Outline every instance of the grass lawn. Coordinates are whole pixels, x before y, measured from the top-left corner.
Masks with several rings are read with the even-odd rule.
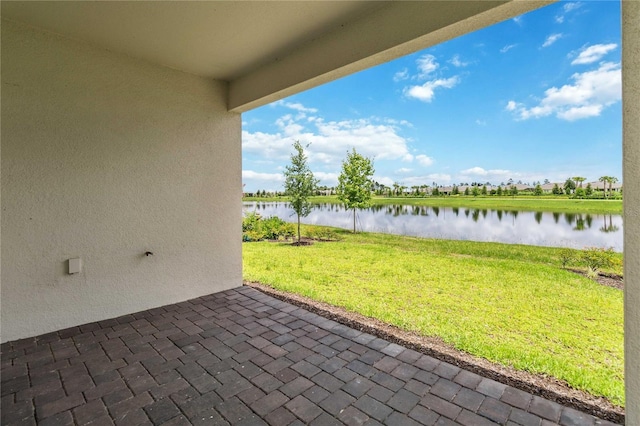
[[[623,296],[620,290],[602,286],[586,278],[560,268],[559,249],[529,246],[427,239],[364,233],[354,235],[342,230],[335,230],[342,240],[335,242],[317,242],[310,246],[293,246],[283,243],[260,242],[243,244],[243,275],[245,280],[255,281],[341,307],[428,336],[437,336],[456,348],[492,361],[535,373],[549,375],[565,381],[572,386],[607,398],[616,405],[624,405],[623,366]]]
[[[497,197],[493,196],[487,197],[452,196],[450,197],[431,197],[421,198],[399,197],[373,197],[373,205],[380,205],[394,204],[409,205],[448,207],[465,207],[485,209],[531,211],[566,212],[601,214],[622,214],[622,200],[599,200],[525,196],[517,197]],[[310,198],[313,203],[340,203],[336,196],[321,196]],[[248,197],[243,201],[288,201],[287,197],[258,198]]]

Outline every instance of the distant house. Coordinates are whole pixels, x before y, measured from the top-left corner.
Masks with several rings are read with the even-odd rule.
[[[542,184],[540,185],[542,189],[543,193],[552,193],[554,186],[556,185],[559,187],[558,188],[562,189],[564,184],[562,183],[548,183],[546,184]]]
[[[597,182],[590,182],[591,186],[593,190],[603,191],[603,187],[605,187],[608,192],[609,190],[609,184],[605,182],[595,181]],[[622,190],[622,185],[621,181],[616,183],[611,184],[611,191],[616,192],[621,192]]]

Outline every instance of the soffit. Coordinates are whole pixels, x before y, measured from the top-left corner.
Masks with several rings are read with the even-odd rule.
[[[557,0],[423,0],[416,1],[102,1],[1,1],[2,17],[37,27],[113,51],[179,70],[206,77],[229,82],[228,106],[231,111],[242,112],[433,45],[540,7]]]
[[[205,77],[230,81],[286,54],[290,51],[364,14],[385,6],[385,2],[369,1],[197,1],[2,1],[2,17],[24,23],[134,57]]]

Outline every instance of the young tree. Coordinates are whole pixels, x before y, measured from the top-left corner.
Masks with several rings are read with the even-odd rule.
[[[502,186],[498,186],[498,188],[496,192],[497,196],[501,196],[503,195],[503,191]]]
[[[353,232],[356,233],[356,209],[370,207],[373,184],[372,177],[375,171],[372,160],[357,153],[354,147],[351,153],[347,153],[347,157],[342,164],[342,170],[338,180],[338,184],[337,191],[338,199],[344,203],[347,210],[353,209]]]
[[[589,197],[593,195],[593,189],[591,183],[588,183],[586,187],[585,194],[585,195]]]
[[[485,185],[483,185],[481,192],[482,195],[485,196],[487,195],[487,186]]]
[[[285,180],[285,193],[289,198],[292,208],[297,216],[297,221],[298,243],[301,239],[300,224],[300,219],[309,215],[312,209],[312,205],[309,201],[309,197],[312,196],[316,188],[318,181],[313,175],[307,164],[307,157],[302,146],[298,140],[293,145],[296,153],[290,155],[291,164],[286,167],[284,172]]]
[[[562,190],[557,183],[555,183],[552,189],[552,194],[555,195],[560,195],[562,194]]]
[[[475,198],[476,197],[480,194],[480,189],[479,191],[478,186],[474,186],[472,190],[472,194]]]
[[[564,190],[567,195],[569,195],[576,189],[576,185],[574,181],[570,178],[569,178],[565,181],[564,186]]]
[[[542,196],[543,194],[543,190],[540,184],[535,185],[534,194],[536,196]]]
[[[469,196],[470,194],[469,188],[468,185],[465,189],[464,194],[465,196]]]

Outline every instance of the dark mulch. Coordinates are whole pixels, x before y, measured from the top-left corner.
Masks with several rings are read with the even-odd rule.
[[[622,276],[616,274],[610,273],[604,273],[600,272],[596,277],[592,278],[587,275],[586,271],[577,269],[568,269],[577,274],[582,275],[588,278],[592,279],[602,285],[622,290],[624,289],[624,281]]]
[[[570,387],[567,383],[552,377],[521,371],[486,360],[455,349],[438,338],[426,337],[405,331],[375,319],[351,312],[344,309],[297,295],[280,291],[259,283],[245,282],[244,284],[257,289],[272,296],[353,328],[402,345],[480,375],[544,398],[618,424],[624,424],[624,408],[614,405],[608,400]],[[602,277],[613,280],[611,277]]]

